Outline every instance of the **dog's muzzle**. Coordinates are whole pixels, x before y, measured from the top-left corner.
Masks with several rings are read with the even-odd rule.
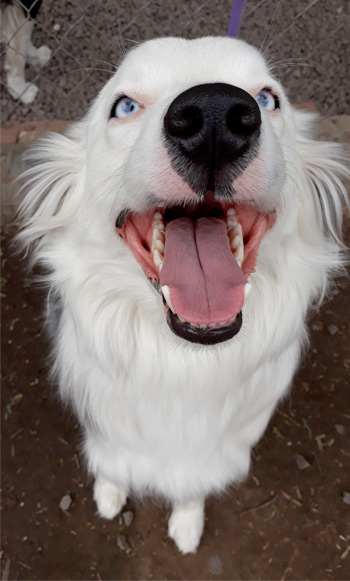
[[[164,119],[164,139],[173,167],[177,172],[201,198],[209,191],[213,191],[216,197],[232,196],[232,181],[246,168],[256,155],[258,150],[261,120],[259,107],[254,98],[241,88],[222,83],[196,85],[176,97],[169,107]]]
[[[259,149],[261,118],[258,104],[248,93],[239,88],[223,83],[197,85],[177,96],[170,105],[164,117],[163,139],[173,167],[198,197],[192,195],[187,205],[175,189],[168,191],[168,200],[143,213],[124,211],[119,214],[116,225],[120,234],[129,246],[147,276],[162,295],[167,322],[172,332],[189,342],[211,345],[232,339],[240,330],[242,325],[242,310],[252,289],[247,277],[254,272],[258,250],[263,236],[273,223],[274,218],[257,210],[254,206],[242,204],[235,192],[235,180],[254,159]],[[169,182],[169,188],[175,187]]]

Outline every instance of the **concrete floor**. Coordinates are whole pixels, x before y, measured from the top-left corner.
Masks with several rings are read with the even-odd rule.
[[[36,77],[41,92],[32,106],[15,103],[4,89],[2,93],[2,119],[36,120],[41,119],[76,119],[82,116],[101,86],[108,80],[110,73],[121,58],[123,49],[128,50],[134,43],[159,36],[180,35],[190,38],[206,35],[226,35],[231,9],[231,0],[187,0],[174,2],[170,0],[121,0],[115,1],[91,0],[72,2],[68,0],[45,0],[39,14],[33,40],[37,46],[45,42],[53,51],[54,55],[47,68],[40,72],[28,67],[27,78],[32,80]],[[298,103],[313,100],[322,115],[346,114],[350,112],[350,92],[349,85],[350,71],[349,50],[350,28],[350,2],[346,0],[247,0],[240,37],[258,47],[262,46],[278,77],[286,87],[292,101]]]

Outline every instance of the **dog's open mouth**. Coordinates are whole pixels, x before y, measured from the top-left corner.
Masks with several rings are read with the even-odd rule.
[[[251,286],[247,279],[254,270],[259,247],[265,233],[275,220],[273,215],[259,213],[254,207],[217,202],[209,192],[204,201],[195,205],[160,207],[144,214],[122,213],[117,220],[118,231],[128,245],[147,276],[161,293],[166,310],[167,322],[174,333],[192,343],[213,344],[228,340],[238,333],[242,324],[242,309],[248,297]]]

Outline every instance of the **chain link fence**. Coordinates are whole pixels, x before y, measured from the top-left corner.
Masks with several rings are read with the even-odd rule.
[[[12,30],[6,14],[10,10],[7,3],[1,2],[2,14],[2,74],[1,78],[2,120],[76,119],[81,117],[102,86],[114,72],[124,53],[137,43],[159,36],[171,35],[192,38],[205,35],[226,35],[232,0],[185,0],[181,1],[163,0],[109,0],[63,1],[43,0],[34,23],[30,18],[30,12],[38,8],[39,0],[23,3],[16,0],[17,19],[12,20]],[[326,0],[247,0],[240,37],[263,50],[272,64],[275,74],[285,85],[293,102],[314,101],[322,114],[348,113],[350,108],[349,85],[350,72],[349,57],[350,19],[350,3],[346,0],[335,0],[331,3]],[[8,76],[9,61],[15,56],[26,60],[25,77],[28,84],[16,100],[10,96]],[[19,40],[32,32],[32,44],[41,51],[42,59],[35,57],[35,51],[26,49],[26,44]]]

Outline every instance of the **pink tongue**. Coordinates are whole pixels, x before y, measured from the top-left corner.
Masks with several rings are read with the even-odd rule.
[[[204,217],[194,221],[188,218],[181,218],[173,220],[166,226],[165,237],[165,246],[163,266],[160,273],[160,286],[168,285],[170,293],[170,299],[174,309],[179,316],[187,321],[198,325],[202,324],[206,325],[223,322],[232,318],[240,312],[244,303],[244,286],[247,281],[231,252],[225,224],[221,219]]]

